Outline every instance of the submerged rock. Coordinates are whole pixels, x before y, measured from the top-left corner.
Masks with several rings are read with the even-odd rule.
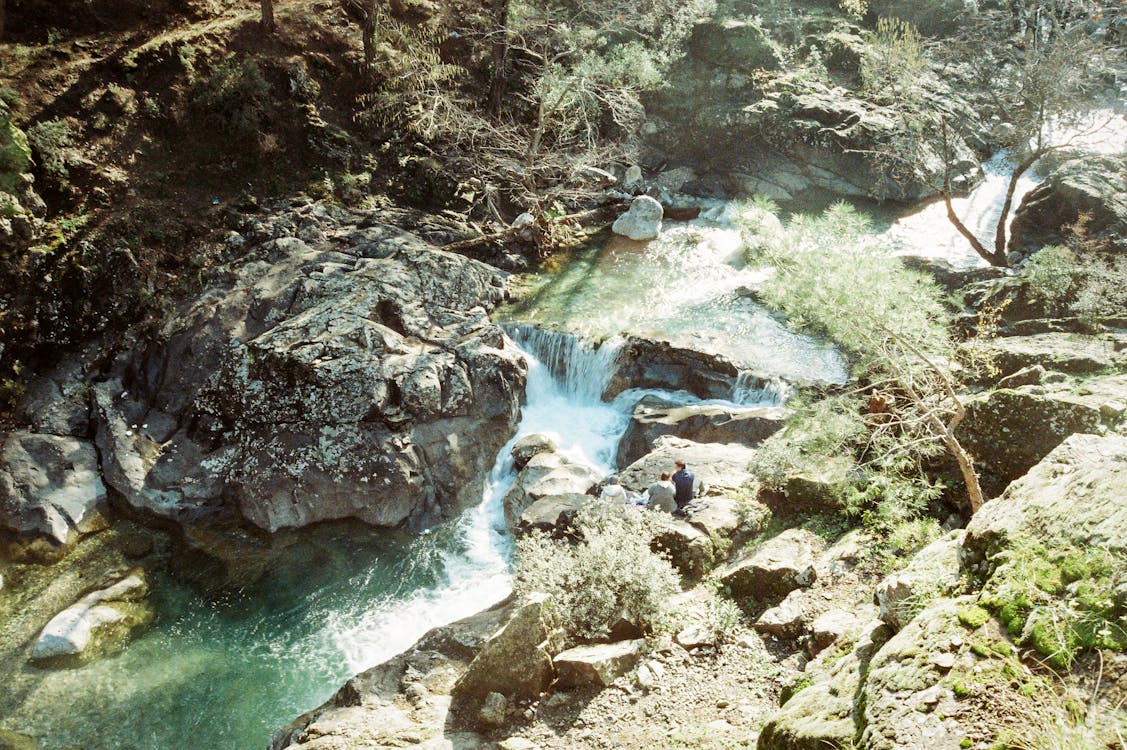
[[[312,246],[292,235],[265,240],[230,265],[215,270],[199,299],[167,320],[155,342],[130,362],[120,382],[110,380],[95,389],[97,434],[106,480],[135,508],[181,522],[236,515],[267,531],[351,517],[379,526],[424,525],[480,501],[483,478],[515,425],[524,378],[524,361],[486,314],[504,295],[504,281],[496,269],[434,248],[391,226],[358,226],[359,219],[318,203],[272,218],[271,232],[293,231],[286,222],[319,227],[326,238]],[[250,236],[271,236],[266,225]]]
[[[130,633],[147,624],[152,618],[152,611],[137,602],[148,594],[148,584],[142,571],[136,570],[110,587],[89,594],[50,620],[40,633],[33,647],[30,657],[32,661],[58,663],[69,660],[78,660],[101,654],[120,646]]]

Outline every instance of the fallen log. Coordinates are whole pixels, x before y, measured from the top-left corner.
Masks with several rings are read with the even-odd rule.
[[[529,224],[509,228],[493,233],[451,242],[441,246],[443,250],[459,253],[469,253],[491,245],[517,242],[534,244],[543,251],[545,245],[553,244],[553,238],[558,238],[560,230],[568,228],[585,228],[597,225],[601,227],[615,218],[629,206],[624,202],[615,202],[587,210],[558,217],[547,217],[542,215]]]

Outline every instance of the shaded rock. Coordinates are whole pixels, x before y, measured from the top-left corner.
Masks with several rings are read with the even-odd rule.
[[[1058,385],[1050,387],[1032,386],[992,391],[967,400],[967,417],[959,429],[959,438],[975,458],[983,477],[984,487],[997,493],[1007,484],[1025,473],[1070,435],[1077,433],[1100,433],[1120,422],[1123,413],[1110,405],[1127,403],[1127,374],[1089,379],[1080,386]]]
[[[789,529],[759,545],[719,571],[719,577],[737,599],[751,597],[761,604],[776,604],[794,589],[811,586],[816,578],[814,555],[820,545],[816,537],[808,532],[798,529]]]
[[[521,513],[517,531],[522,534],[535,530],[551,533],[561,532],[570,527],[578,511],[588,502],[595,499],[591,495],[571,493],[571,494],[547,496],[535,501]]]
[[[627,212],[618,217],[612,225],[612,231],[617,234],[625,236],[633,240],[648,240],[656,238],[661,232],[664,209],[656,199],[646,195],[641,195],[633,199]]]
[[[656,441],[653,451],[619,472],[619,479],[626,488],[642,492],[659,477],[662,471],[673,471],[675,460],[684,460],[696,479],[694,495],[730,493],[741,488],[753,479],[748,467],[754,455],[754,449],[734,444],[703,444],[669,436],[663,436]]]
[[[674,518],[666,526],[654,539],[652,545],[655,550],[667,553],[673,565],[682,575],[695,580],[702,578],[716,563],[717,549],[709,535],[687,522]]]
[[[441,743],[443,738],[454,738],[460,746],[473,747],[481,745],[482,739],[471,731],[462,731],[458,722],[464,720],[476,725],[479,719],[478,711],[491,691],[482,694],[475,710],[456,716],[451,715],[451,692],[474,658],[511,619],[517,606],[509,600],[463,620],[431,630],[408,650],[354,677],[323,705],[299,717],[275,734],[270,744],[271,750],[308,745],[315,747],[355,745],[359,736],[375,747],[427,746],[427,742]]]
[[[511,453],[514,461],[514,465],[518,470],[523,469],[532,458],[541,453],[554,453],[556,449],[556,444],[550,437],[538,434],[532,434],[519,439],[513,446]]]
[[[483,705],[479,713],[479,720],[481,724],[490,727],[498,727],[505,724],[508,706],[508,702],[504,695],[494,692],[490,692],[486,697]]]
[[[1121,556],[1127,555],[1127,503],[1123,502],[1123,488],[1127,486],[1127,436],[1078,434],[1068,438],[1025,475],[1011,484],[1001,496],[985,503],[968,524],[966,539],[958,554],[964,568],[977,566],[1004,550],[1008,542],[1033,535],[1046,547],[1097,547]]]
[[[1006,276],[1008,270],[992,266],[969,268],[959,267],[943,259],[917,256],[899,256],[903,266],[929,274],[941,286],[950,294],[970,284],[992,281]]]
[[[754,627],[758,632],[771,635],[784,640],[793,640],[802,634],[805,628],[805,618],[804,605],[805,593],[801,590],[794,590],[789,593],[781,603],[767,610],[756,620]]]
[[[26,552],[34,557],[45,555],[49,558],[62,551],[53,547],[66,547],[83,535],[106,527],[105,516],[107,493],[98,471],[98,458],[93,444],[85,440],[19,431],[7,434],[0,450],[0,529],[6,529],[16,536],[14,547],[26,547]],[[50,544],[35,546],[44,540]]]
[[[753,447],[781,428],[788,412],[785,408],[773,407],[738,409],[699,404],[679,405],[648,394],[641,399],[635,407],[629,424],[619,443],[617,461],[619,466],[625,466],[639,459],[651,450],[659,437],[669,435],[703,443],[740,443]]]
[[[238,515],[266,531],[352,517],[376,526],[425,525],[480,501],[483,477],[515,426],[524,379],[523,359],[488,317],[488,311],[504,298],[504,280],[496,269],[434,248],[411,235],[386,226],[357,224],[359,217],[336,207],[312,204],[272,216],[267,227],[246,233],[257,244],[231,264],[213,270],[198,300],[170,316],[151,345],[129,363],[121,383],[95,389],[98,439],[107,480],[135,508],[183,522],[218,515]],[[181,428],[167,439],[133,429],[148,407],[170,416]],[[285,236],[303,223],[315,222],[332,242]]]
[[[622,347],[616,361],[616,368],[603,397],[609,399],[630,388],[650,388],[672,390],[685,390],[702,399],[730,398],[734,392],[740,372],[736,365],[722,355],[679,346],[669,342],[630,336]]]
[[[639,639],[614,643],[578,646],[562,652],[555,657],[554,664],[559,676],[558,684],[561,688],[576,687],[588,685],[609,686],[614,680],[630,671],[638,663],[645,640]]]
[[[1064,162],[1052,170],[1042,182],[1025,195],[1014,214],[1008,251],[1017,258],[1026,257],[1045,245],[1066,244],[1071,235],[1071,228],[1083,213],[1089,217],[1085,229],[1086,238],[1110,243],[1115,250],[1127,250],[1127,194],[1124,189],[1127,179],[1127,157],[1087,155]]]
[[[153,616],[151,610],[137,603],[148,594],[148,584],[142,571],[136,570],[129,575],[108,588],[90,593],[50,620],[40,633],[32,649],[30,657],[32,661],[58,664],[65,662],[69,663],[99,655],[120,646],[134,631],[148,624]]]
[[[800,469],[787,475],[782,492],[772,491],[761,493],[761,498],[774,513],[784,516],[800,516],[804,517],[808,515],[834,513],[840,506],[832,488],[844,474],[852,468],[853,462],[845,457],[834,457],[816,463],[809,461]]]
[[[533,503],[543,498],[576,495],[582,495],[597,485],[601,477],[600,473],[590,466],[572,462],[567,458],[557,453],[539,453],[531,458],[503,499],[507,523],[513,529],[519,524],[521,516]]]
[[[549,653],[548,628],[544,621],[543,608],[544,596],[521,605],[502,629],[490,638],[454,685],[451,694],[455,704],[470,711],[478,711],[490,693],[499,693],[510,700],[525,700],[537,697],[552,681],[554,674],[552,657]]]
[[[955,530],[933,542],[914,556],[906,568],[885,578],[875,589],[874,600],[879,608],[879,617],[894,630],[900,630],[933,600],[948,593],[957,582],[959,571],[958,554],[966,532],[962,530]]]
[[[44,375],[33,378],[28,384],[26,391],[16,405],[16,416],[28,424],[33,432],[51,435],[87,438],[90,433],[90,410],[89,387],[85,380],[82,364],[78,358],[68,359]]]
[[[736,70],[750,71],[755,70],[775,70],[779,68],[782,60],[780,51],[756,21],[727,19],[723,20],[710,20],[696,25],[688,42],[688,52],[691,57],[706,64]]]

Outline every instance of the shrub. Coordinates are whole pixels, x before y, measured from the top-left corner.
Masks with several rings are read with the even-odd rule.
[[[202,111],[206,120],[214,127],[230,133],[243,140],[256,140],[266,116],[266,103],[271,89],[257,62],[249,58],[240,59],[232,58],[219,64],[204,78],[197,80],[192,89],[191,99],[193,106]]]
[[[666,612],[669,598],[679,590],[679,580],[667,557],[653,552],[649,545],[659,520],[657,515],[593,502],[578,514],[574,524],[579,541],[554,540],[543,534],[531,534],[518,541],[518,562],[514,585],[519,596],[542,591],[548,595],[548,613],[572,638],[591,639],[605,636],[613,624],[626,612],[643,629],[652,630]]]
[[[1043,304],[1048,314],[1055,315],[1063,313],[1067,308],[1070,294],[1076,285],[1075,274],[1075,255],[1067,248],[1053,245],[1045,247],[1033,255],[1021,270],[1021,276],[1028,285],[1032,298]]]
[[[41,168],[45,174],[61,183],[69,176],[69,167],[76,157],[73,147],[74,138],[72,128],[66,120],[53,119],[38,123],[27,130],[27,138]]]

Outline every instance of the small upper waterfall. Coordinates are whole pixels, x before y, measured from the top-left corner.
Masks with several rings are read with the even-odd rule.
[[[568,332],[519,323],[505,326],[507,332],[522,349],[541,363],[553,375],[560,390],[578,400],[588,401],[601,399],[614,373],[614,368],[623,343],[622,338],[614,337],[598,342],[590,340]],[[531,399],[533,384],[530,373],[529,394]]]
[[[784,379],[774,376],[764,376],[758,373],[744,370],[739,372],[732,390],[731,401],[742,406],[783,406],[793,392],[793,386]]]

